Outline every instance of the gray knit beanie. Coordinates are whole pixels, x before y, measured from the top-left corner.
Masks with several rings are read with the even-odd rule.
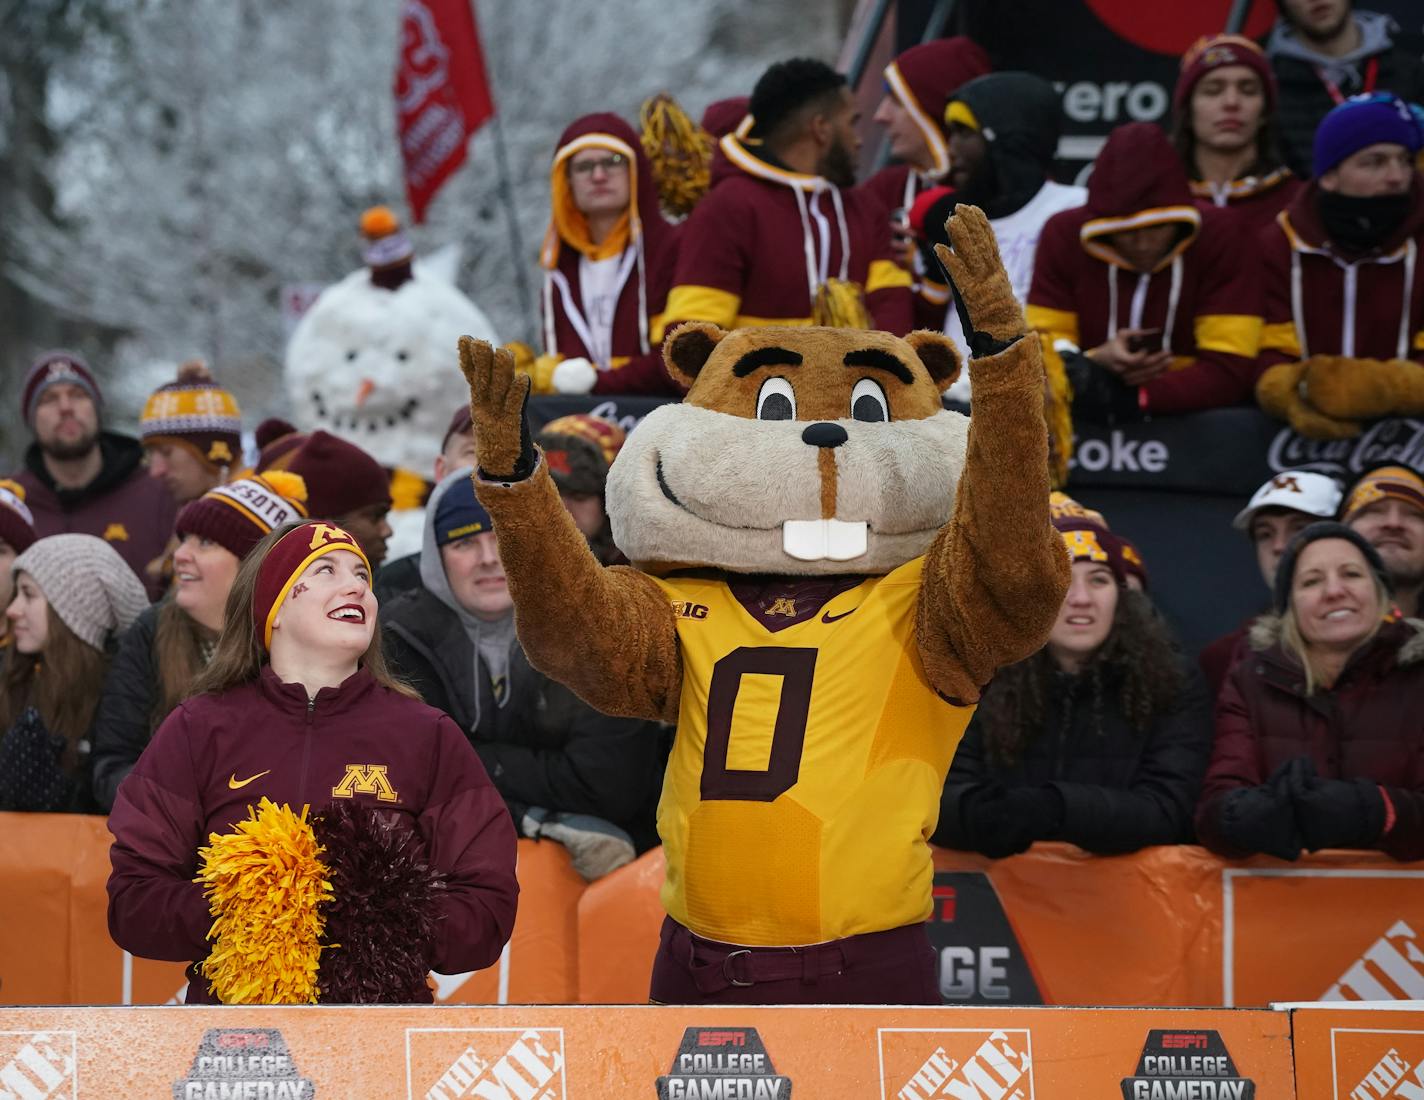
[[[101,652],[112,637],[128,628],[149,603],[141,582],[110,543],[93,535],[65,533],[41,538],[15,559],[12,573],[26,572],[34,580],[59,618],[80,639]]]

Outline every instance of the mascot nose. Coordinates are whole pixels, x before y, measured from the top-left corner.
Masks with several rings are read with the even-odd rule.
[[[844,428],[834,423],[818,422],[808,425],[803,431],[802,436],[803,442],[812,446],[826,448],[835,448],[846,442],[848,437]]]

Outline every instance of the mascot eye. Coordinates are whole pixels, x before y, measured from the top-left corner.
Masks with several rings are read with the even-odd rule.
[[[851,397],[851,415],[854,420],[865,422],[885,422],[890,420],[887,401],[882,387],[872,379],[862,378],[854,386]]]
[[[763,383],[758,395],[757,404],[757,418],[764,420],[791,420],[795,418],[795,397],[793,388],[787,379],[779,377],[771,377]]]

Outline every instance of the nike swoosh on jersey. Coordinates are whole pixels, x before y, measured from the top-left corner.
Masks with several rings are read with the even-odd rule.
[[[264,776],[270,774],[270,769],[256,774],[248,778],[239,781],[234,774],[230,778],[228,784],[229,788],[233,790],[239,789]]]
[[[828,612],[823,613],[821,620],[823,623],[830,624],[844,618],[858,610],[858,606],[840,614],[833,615]]]

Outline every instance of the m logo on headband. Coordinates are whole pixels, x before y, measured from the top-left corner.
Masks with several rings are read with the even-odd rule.
[[[1271,485],[1272,489],[1300,493],[1301,491],[1296,476],[1278,475],[1272,478]]]
[[[316,524],[314,529],[309,548],[314,550],[333,541],[349,542],[353,541],[350,535],[340,529],[324,524]]]

